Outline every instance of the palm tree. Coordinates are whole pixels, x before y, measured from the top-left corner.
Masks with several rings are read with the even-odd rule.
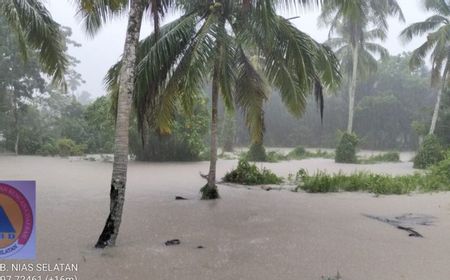
[[[128,3],[128,0],[79,0],[79,11],[84,21],[84,25],[88,33],[93,35],[100,29],[103,24],[113,16],[119,14],[128,8],[128,24],[121,67],[118,73],[117,93],[118,91],[115,139],[114,158],[110,195],[110,212],[102,232],[96,244],[96,248],[104,248],[108,246],[114,246],[117,238],[122,217],[127,177],[128,158],[129,146],[129,124],[136,69],[136,61],[139,42],[140,30],[144,13],[147,9],[153,15],[155,28],[159,29],[159,17],[163,15],[170,5],[171,1],[158,0],[154,1],[132,0]]]
[[[178,19],[162,27],[158,36],[153,34],[141,42],[135,90],[135,107],[141,130],[147,124],[160,131],[169,132],[172,118],[180,103],[188,113],[194,96],[201,93],[207,80],[211,80],[211,125],[210,166],[206,184],[202,189],[202,199],[214,199],[219,197],[216,184],[218,99],[222,98],[226,107],[232,110],[236,104],[245,114],[253,139],[262,139],[263,128],[262,107],[271,87],[278,89],[289,111],[298,116],[304,111],[307,95],[314,93],[321,101],[323,88],[331,86],[338,82],[340,78],[337,61],[330,49],[317,43],[311,38],[297,29],[286,19],[276,14],[276,1],[271,0],[251,1],[240,1],[224,0],[220,1],[196,0],[179,4],[186,13]],[[110,71],[106,80],[111,90],[117,93],[118,72],[123,62],[119,62]],[[261,61],[262,68],[259,72],[249,55],[249,50],[256,50]],[[290,1],[279,1],[285,4]]]
[[[0,17],[5,19],[11,30],[16,36],[23,56],[26,61],[28,49],[36,51],[44,72],[52,76],[55,83],[65,86],[64,75],[68,66],[68,61],[65,51],[65,39],[60,29],[60,25],[54,21],[48,11],[40,0],[2,0],[0,3]]]
[[[404,21],[403,13],[396,0],[329,0],[323,2],[320,21],[330,27],[330,37],[334,34],[340,35],[342,40],[337,40],[336,44],[343,46],[343,40],[348,47],[343,52],[351,53],[351,66],[349,88],[349,108],[347,132],[352,134],[353,128],[353,121],[356,89],[358,77],[358,73],[362,70],[363,63],[358,60],[361,58],[371,60],[367,52],[385,52],[377,46],[367,40],[376,39],[385,40],[388,29],[387,16],[398,16],[400,20]],[[332,44],[334,40],[330,40]],[[368,32],[366,31],[374,29]]]
[[[438,119],[441,100],[443,92],[446,90],[447,86],[450,67],[450,33],[447,31],[450,30],[450,5],[447,1],[441,0],[426,0],[424,2],[427,11],[435,12],[435,14],[423,21],[412,24],[401,32],[400,36],[406,41],[410,41],[416,36],[421,36],[427,33],[427,38],[425,42],[413,52],[410,61],[410,66],[413,70],[424,65],[426,57],[431,53],[432,70],[431,73],[431,82],[432,86],[438,88],[438,93],[429,132],[430,135],[434,134]]]

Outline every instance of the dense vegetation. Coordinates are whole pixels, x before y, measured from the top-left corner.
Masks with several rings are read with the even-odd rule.
[[[246,185],[256,185],[275,184],[279,184],[283,182],[283,179],[279,177],[269,170],[265,168],[259,169],[256,165],[252,164],[245,160],[240,160],[238,164],[237,168],[227,173],[224,178],[223,177],[224,182],[234,183]]]

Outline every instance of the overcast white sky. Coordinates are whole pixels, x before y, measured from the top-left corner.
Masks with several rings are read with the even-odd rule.
[[[76,17],[76,10],[71,0],[47,0],[46,5],[50,11],[54,19],[62,25],[71,27],[73,32],[72,38],[83,45],[79,48],[72,48],[69,50],[70,54],[78,58],[81,62],[77,69],[82,75],[86,83],[81,90],[85,90],[89,92],[94,96],[99,96],[105,94],[103,83],[103,78],[108,68],[117,61],[122,51],[126,26],[126,18],[118,19],[108,24],[93,39],[85,34],[81,26],[79,18]],[[417,47],[423,39],[419,39],[415,40],[409,44],[405,45],[398,39],[399,33],[409,24],[425,19],[428,15],[423,9],[422,0],[397,0],[402,8],[406,18],[406,23],[401,23],[396,20],[390,20],[390,34],[384,45],[393,54],[398,54],[406,51],[410,51]],[[328,32],[326,29],[318,29],[317,22],[318,10],[311,10],[296,14],[290,13],[285,16],[301,16],[293,21],[299,29],[309,34],[315,39],[321,42],[326,40]],[[148,35],[151,31],[151,25],[147,20],[143,25],[142,36]]]

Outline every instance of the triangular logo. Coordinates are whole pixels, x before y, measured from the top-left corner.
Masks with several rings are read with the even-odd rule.
[[[0,233],[14,233],[16,232],[4,210],[2,206],[0,206]]]

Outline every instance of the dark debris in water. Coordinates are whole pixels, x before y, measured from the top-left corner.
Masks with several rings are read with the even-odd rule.
[[[422,238],[424,236],[414,229],[417,226],[429,226],[433,225],[436,218],[429,215],[408,213],[403,215],[392,217],[386,217],[378,216],[363,214],[363,216],[385,223],[389,224],[401,230],[408,232],[410,237],[415,237]]]
[[[168,246],[179,245],[181,243],[179,239],[171,239],[173,240],[169,240],[165,242],[165,245]]]

